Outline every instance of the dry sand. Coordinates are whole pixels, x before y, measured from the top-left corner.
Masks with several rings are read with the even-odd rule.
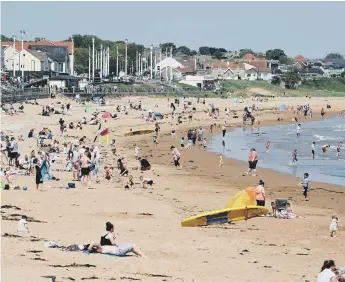
[[[28,191],[1,191],[1,204],[20,208],[1,208],[2,222],[2,281],[51,281],[41,276],[55,275],[58,281],[79,281],[94,277],[94,281],[177,281],[220,281],[314,281],[324,259],[334,259],[339,267],[345,264],[344,228],[342,224],[336,238],[330,238],[328,229],[333,211],[339,213],[341,219],[345,218],[345,202],[344,187],[318,183],[312,183],[309,202],[305,202],[295,177],[258,167],[259,177],[246,177],[240,176],[248,167],[244,162],[225,159],[223,168],[218,167],[219,156],[196,148],[181,153],[182,170],[174,169],[170,153],[170,145],[179,145],[180,138],[189,127],[208,126],[212,123],[222,124],[224,117],[224,107],[241,111],[245,105],[253,103],[249,99],[243,104],[236,104],[229,100],[208,98],[206,104],[213,102],[220,107],[222,119],[216,121],[209,119],[203,111],[204,106],[191,99],[198,110],[191,125],[186,120],[176,128],[178,137],[174,141],[169,134],[171,128],[169,118],[162,121],[158,148],[153,148],[151,135],[124,138],[123,134],[131,128],[136,129],[148,128],[153,129],[154,125],[141,121],[141,112],[132,110],[127,116],[120,114],[119,120],[110,120],[102,126],[110,128],[110,139],[116,139],[117,156],[112,156],[108,145],[101,148],[103,156],[101,167],[107,164],[116,165],[116,159],[123,155],[137,184],[140,172],[131,169],[139,164],[134,158],[134,144],[138,145],[151,163],[152,170],[144,173],[144,177],[153,177],[155,190],[143,190],[138,183],[133,190],[125,191],[124,184],[113,179],[109,185],[105,180],[102,169],[101,184],[91,183],[89,190],[76,181],[76,189],[58,189],[57,186],[65,185],[72,180],[72,172],[57,172],[53,174],[62,180],[45,182],[43,192],[35,191],[34,176],[15,176],[11,179],[14,185],[28,185]],[[267,197],[266,204],[278,197],[291,197],[292,209],[304,219],[282,220],[265,217],[251,219],[247,222],[198,228],[182,228],[180,223],[183,218],[205,211],[224,207],[231,196],[238,191],[256,183],[261,178],[265,180]],[[111,221],[119,235],[118,242],[130,242],[141,248],[148,258],[144,259],[135,257],[119,258],[99,254],[89,255],[45,248],[44,242],[51,240],[63,245],[80,244],[97,241],[104,230],[106,221]],[[13,116],[2,115],[2,130],[17,136],[21,134],[27,135],[30,128],[40,129],[47,125],[61,139],[57,122],[61,115],[46,117],[40,116],[41,106],[25,105],[25,114]],[[277,117],[284,117],[284,122],[291,122],[292,111],[282,113],[276,110],[282,102],[288,105],[311,104],[315,116],[326,103],[324,98],[276,98],[267,102],[255,103],[260,109],[258,118],[262,126],[276,123]],[[170,113],[167,98],[148,98],[131,97],[131,101],[136,104],[141,98],[144,109],[152,108],[155,112]],[[30,233],[26,236],[16,233],[17,220],[17,215],[25,214],[38,222],[29,222]],[[91,114],[84,113],[84,106],[73,103],[73,116],[62,116],[66,121],[79,121],[84,114],[89,119]],[[68,135],[81,136],[85,135],[92,141],[99,126],[85,126],[83,131],[68,131]],[[19,144],[22,156],[36,148],[36,141],[27,139]],[[326,99],[331,102],[333,114],[345,109],[345,99]],[[128,97],[112,101],[111,105],[98,108],[115,112],[116,105],[128,104]],[[230,126],[240,126],[242,112],[239,120],[230,120]],[[55,100],[40,100],[40,105],[51,105]],[[23,237],[4,237],[5,233]]]

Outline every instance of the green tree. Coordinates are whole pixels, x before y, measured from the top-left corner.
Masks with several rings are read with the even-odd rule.
[[[327,59],[344,59],[342,55],[338,53],[330,53],[324,58]]]
[[[253,49],[249,49],[245,48],[246,49],[240,49],[238,53],[238,56],[241,58],[245,55],[249,53],[255,55],[255,53],[251,50]]]
[[[211,55],[210,48],[206,46],[201,46],[203,47],[199,47],[199,53],[202,55]]]
[[[74,67],[77,74],[88,73],[89,52],[88,48],[76,48],[75,51],[75,63]]]
[[[342,76],[344,79],[345,75],[345,71],[344,70],[341,74],[341,78]]]
[[[34,41],[37,42],[41,41],[41,38],[40,37],[36,37],[35,36]]]
[[[180,52],[184,54],[185,55],[190,56],[191,52],[191,51],[188,47],[184,46],[181,46],[177,48],[177,52]]]
[[[271,84],[276,85],[280,85],[281,81],[281,78],[278,76],[274,76],[272,79]]]
[[[213,56],[217,58],[218,59],[222,59],[220,58],[224,55],[223,54],[220,50],[216,50],[213,54]]]
[[[301,78],[297,71],[295,71],[297,70],[286,73],[284,77],[283,76],[283,80],[285,83],[285,88],[288,89],[295,89],[297,85],[301,80]]]
[[[175,44],[171,42],[166,42],[168,43],[162,43],[159,45],[160,49],[164,50],[168,49],[168,53],[170,53],[171,47],[174,55],[176,52],[176,46]]]
[[[8,37],[2,34],[1,35],[1,42],[12,41],[13,41],[13,38]]]
[[[280,49],[275,49],[271,50],[267,50],[266,53],[266,58],[269,60],[279,60],[280,57],[285,56],[286,58],[286,55],[284,51]]]
[[[224,48],[219,48],[218,50],[224,53],[228,51]]]
[[[198,52],[196,50],[192,50],[190,54],[190,56],[194,56],[197,55]]]
[[[283,55],[279,57],[279,62],[282,64],[289,64],[290,62],[290,60],[287,56]]]

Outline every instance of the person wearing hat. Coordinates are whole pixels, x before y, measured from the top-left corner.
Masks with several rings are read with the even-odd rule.
[[[264,186],[265,184],[263,180],[261,180],[260,179],[258,187],[257,185],[255,189],[256,196],[256,200],[257,206],[265,206],[265,190]]]

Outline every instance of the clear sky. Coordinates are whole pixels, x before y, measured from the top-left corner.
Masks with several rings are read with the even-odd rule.
[[[196,49],[201,46],[209,46],[234,50],[244,48],[250,48],[256,51],[264,51],[268,49],[281,48],[290,56],[302,55],[311,58],[323,57],[330,52],[338,52],[345,55],[345,2],[191,2],[47,2],[1,2],[1,33],[7,36],[15,34],[19,37],[21,28],[26,30],[25,40],[30,40],[36,37],[44,37],[51,40],[63,40],[74,34],[92,34],[104,39],[115,41],[127,38],[131,42],[139,43],[148,46],[166,42],[174,42],[177,46],[184,45],[192,49]]]

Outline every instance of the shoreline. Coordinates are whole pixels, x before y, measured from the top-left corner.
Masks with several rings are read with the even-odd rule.
[[[259,179],[271,178],[273,174],[278,179],[284,179],[284,185],[279,184],[278,187],[289,185],[289,189],[281,189],[276,187],[275,189],[265,188],[269,191],[270,197],[281,198],[285,193],[289,193],[289,198],[296,197],[296,203],[302,203],[306,206],[310,205],[314,207],[319,206],[320,202],[312,203],[312,201],[306,202],[303,200],[302,189],[297,184],[302,179],[293,175],[268,168],[261,168],[259,163],[257,169],[258,177],[242,176],[243,172],[247,171],[248,167],[247,162],[227,157],[223,159],[224,164],[223,171],[229,166],[232,172],[236,171],[236,175],[226,177],[226,173],[215,172],[217,177],[225,177],[224,181],[237,181],[244,184],[240,185],[235,185],[242,190],[258,183]],[[212,166],[217,167],[219,162],[219,154],[213,152],[205,151],[196,145],[188,153],[187,158],[190,160],[183,160],[185,149],[181,155],[181,165],[190,169],[191,166],[185,163],[198,159],[192,163],[198,162],[198,165],[202,171],[210,170],[210,165],[207,165],[201,160],[206,159],[214,164]],[[326,195],[328,193],[345,194],[344,187],[335,184],[320,182],[311,182],[311,186],[308,198],[312,198],[313,191],[326,191],[327,193],[321,195]],[[164,145],[163,150],[161,150],[159,145],[159,151],[170,153],[170,144],[179,148],[179,139],[173,141],[170,135],[170,131],[166,130],[159,133],[164,136],[159,138],[159,143]],[[191,128],[202,126],[206,137],[221,135],[221,129],[217,127],[211,135],[209,131],[207,125],[199,125],[195,126],[191,125],[186,125],[176,130],[177,135],[181,132],[185,133]],[[164,157],[155,158],[153,155],[153,163],[161,165],[168,165],[169,161],[173,167],[173,164],[169,155],[168,159]],[[267,119],[264,126],[272,126],[284,124],[291,124],[291,121],[282,123],[272,119]],[[345,207],[339,202],[334,207],[334,209],[343,213],[345,212]],[[235,128],[241,128],[242,125],[239,123],[229,125],[231,131]],[[330,114],[329,118],[333,118],[339,114],[335,111]],[[307,122],[315,121],[316,122],[321,121],[321,117],[311,120],[307,119]],[[145,137],[146,143],[152,143],[150,137]],[[150,150],[146,152],[148,156],[153,149],[153,146],[149,146]],[[195,171],[188,171],[193,177]],[[196,152],[190,152],[193,150],[199,150]],[[270,185],[265,179],[266,185]]]

